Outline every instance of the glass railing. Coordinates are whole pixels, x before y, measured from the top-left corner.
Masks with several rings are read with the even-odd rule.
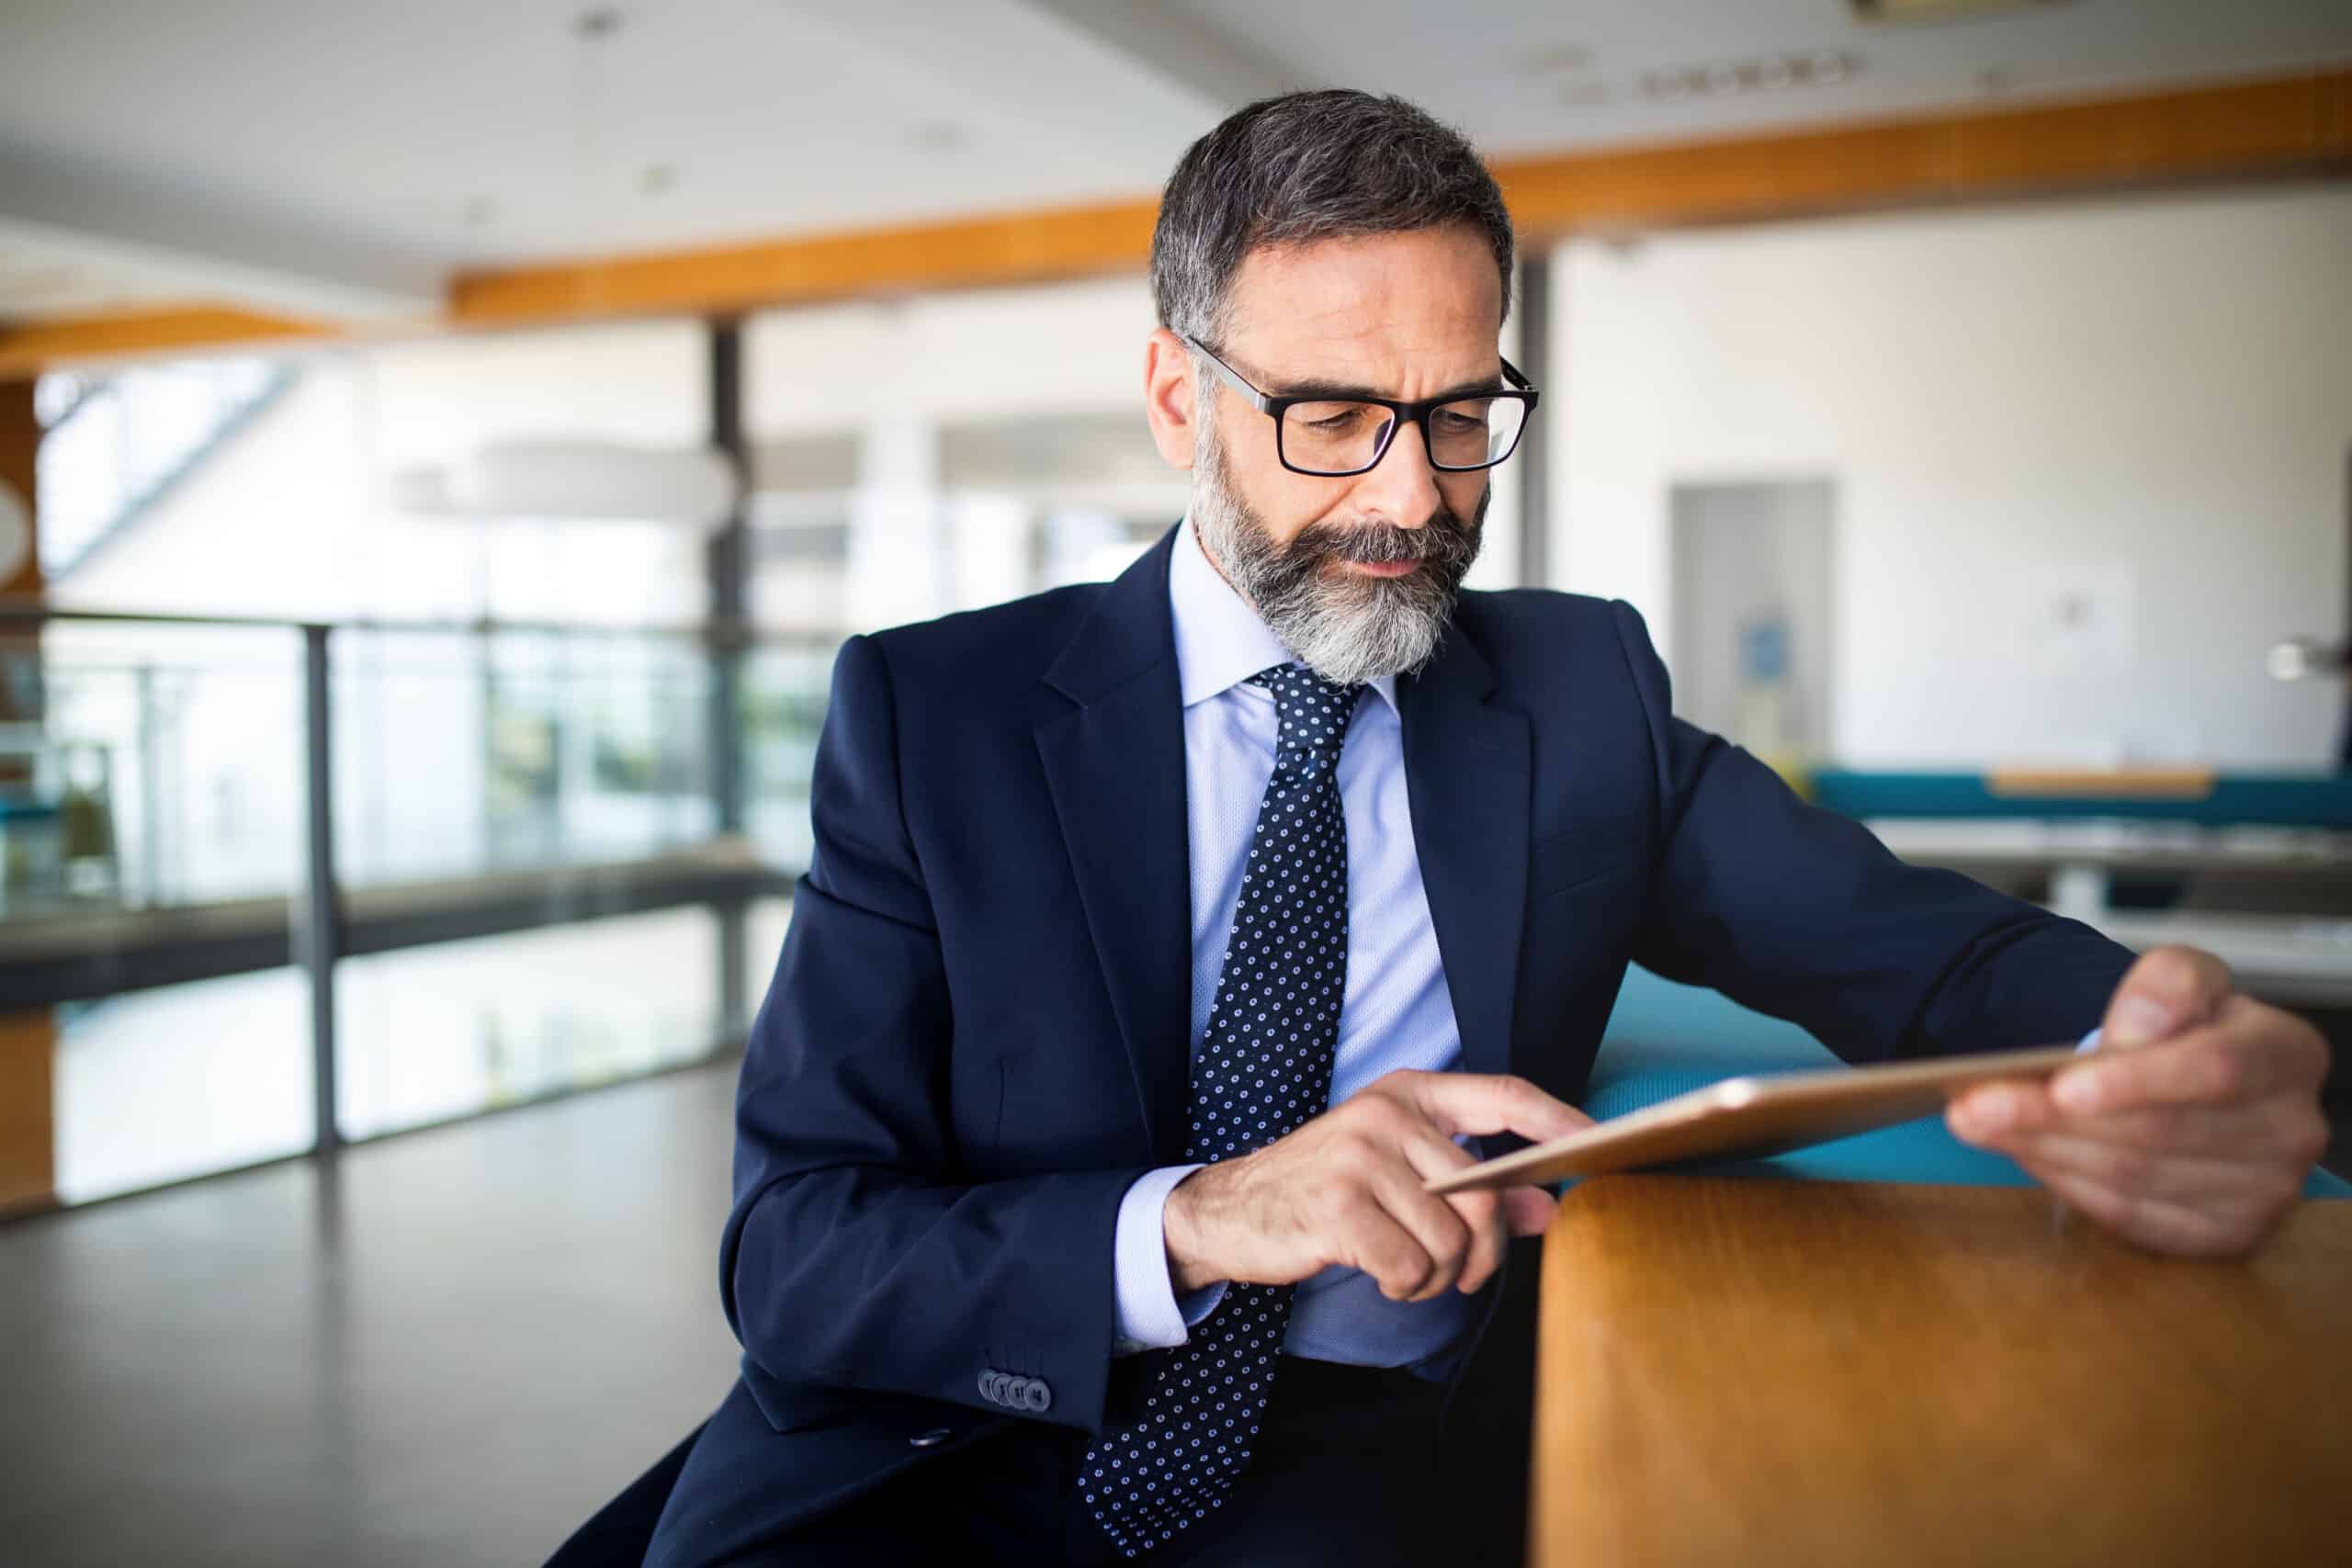
[[[808,781],[832,653],[831,639],[555,626],[314,626],[16,611],[0,617],[0,1023],[51,1039],[51,1194],[69,1203],[466,1115],[701,1059],[739,1043],[780,944],[790,884],[808,854]]]

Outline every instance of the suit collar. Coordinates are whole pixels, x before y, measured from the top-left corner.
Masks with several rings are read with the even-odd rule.
[[[1083,706],[1163,663],[1174,664],[1169,583],[1170,560],[1178,531],[1173,527],[1097,596],[1094,606],[1044,675],[1046,684]]]
[[[1167,581],[1173,530],[1098,596],[1095,606],[1047,671],[1045,682],[1075,705],[1039,720],[1035,739],[1114,1015],[1131,1064],[1152,1159],[1163,1165],[1182,1159],[1190,1067],[1191,888],[1182,720]]]
[[[1459,614],[1439,655],[1419,673],[1399,682],[1399,705],[1408,797],[1418,856],[1467,1070],[1487,1074],[1510,1071],[1514,1003],[1527,884],[1531,798],[1531,738],[1527,717],[1496,697],[1498,675],[1482,649],[1466,635]]]

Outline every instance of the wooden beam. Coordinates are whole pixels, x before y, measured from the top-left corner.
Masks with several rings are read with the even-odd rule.
[[[1542,242],[1582,230],[1629,225],[1658,227],[2086,190],[2116,190],[2177,182],[2352,172],[2352,69],[2337,68],[2248,82],[2069,104],[1967,112],[1797,132],[1498,162],[1494,165],[1524,240]]]
[[[2211,181],[2352,175],[2352,68],[2335,66],[2254,80],[2064,104],[1984,109],[1742,137],[1496,161],[1495,167],[1525,242],[1532,245],[1596,228],[1678,226]],[[444,319],[423,329],[495,328],[655,313],[721,313],[859,296],[1026,283],[1137,270],[1146,264],[1157,202],[1141,199],[610,258],[460,272],[452,280]],[[175,352],[329,334],[333,327],[234,310],[193,308],[0,328],[0,378],[26,375],[56,361],[107,355]]]
[[[1030,282],[1134,270],[1147,260],[1158,202],[1148,200],[947,221],[591,262],[459,274],[451,284],[448,320],[460,326],[495,326],[605,315],[684,311],[717,312],[899,291]]]
[[[331,323],[218,306],[190,305],[80,317],[0,323],[0,380],[34,377],[51,365],[83,359],[209,350],[258,343],[327,337],[339,331]]]

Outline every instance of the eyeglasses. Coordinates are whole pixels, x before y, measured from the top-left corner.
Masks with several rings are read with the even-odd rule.
[[[1316,477],[1345,477],[1368,471],[1381,461],[1403,423],[1419,425],[1431,467],[1442,471],[1471,471],[1494,467],[1514,452],[1540,395],[1507,359],[1500,366],[1511,387],[1452,391],[1432,399],[1411,402],[1366,395],[1351,389],[1310,389],[1292,395],[1270,396],[1253,386],[1198,340],[1180,333],[1180,340],[1206,359],[1235,391],[1276,423],[1278,457],[1289,470]]]

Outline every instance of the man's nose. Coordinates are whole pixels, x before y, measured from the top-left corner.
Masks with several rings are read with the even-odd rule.
[[[1388,448],[1376,466],[1358,479],[1354,498],[1360,513],[1408,529],[1423,526],[1442,503],[1419,426],[1408,422],[1396,432]]]

